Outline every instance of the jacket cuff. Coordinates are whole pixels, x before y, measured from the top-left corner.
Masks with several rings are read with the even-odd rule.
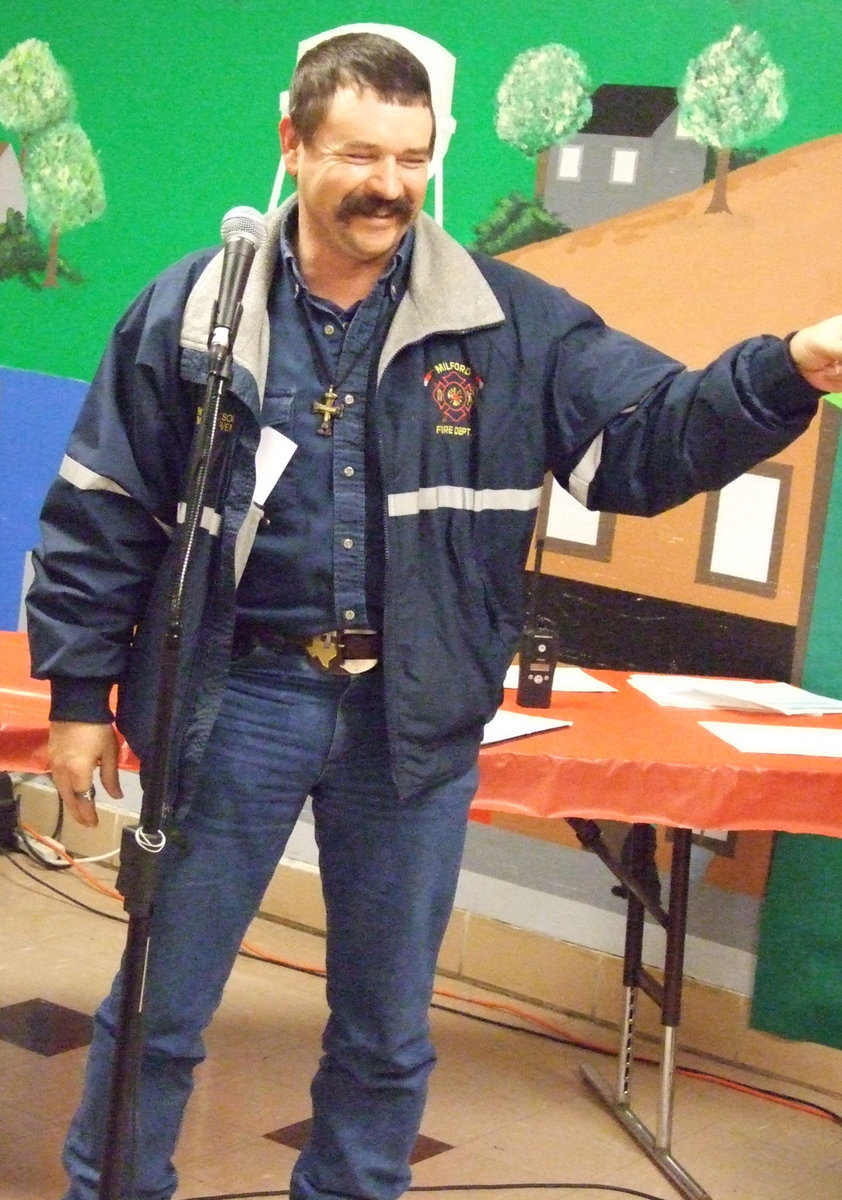
[[[769,338],[755,351],[750,360],[750,374],[753,387],[777,414],[783,418],[814,415],[823,392],[813,387],[799,372],[789,351],[790,336],[784,339]]]
[[[110,705],[110,696],[114,681],[107,679],[84,679],[72,677],[54,677],[50,679],[51,693],[51,704],[49,717],[50,721],[73,721],[102,724],[111,724],[115,720]]]

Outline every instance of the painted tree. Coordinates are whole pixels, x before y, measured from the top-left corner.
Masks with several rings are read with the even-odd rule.
[[[536,159],[536,196],[542,196],[546,178],[547,150],[575,133],[590,119],[592,108],[590,93],[592,89],[584,61],[576,52],[560,44],[549,44],[538,48],[526,50],[517,56],[501,82],[497,92],[496,132],[503,141],[515,146],[529,157]]]
[[[540,197],[527,198],[514,190],[507,196],[498,201],[490,216],[475,226],[475,248],[486,254],[495,256],[520,247],[569,233],[570,229],[548,212]]]
[[[769,131],[783,120],[787,111],[783,70],[773,62],[766,50],[761,35],[736,24],[727,37],[709,47],[689,63],[684,80],[678,92],[680,120],[685,131],[699,142],[716,151],[716,166],[712,195],[707,213],[730,212],[727,201],[727,179],[732,151]]]
[[[105,209],[105,192],[98,160],[87,136],[77,123],[66,121],[50,127],[34,140],[31,147],[27,177],[30,217],[50,238],[44,286],[57,286],[58,239],[62,234],[81,227],[98,218]]]
[[[0,124],[19,136],[20,142],[18,158],[24,174],[29,139],[53,124],[70,119],[74,114],[75,100],[72,85],[68,74],[55,60],[47,43],[32,38],[18,44],[0,60]]]

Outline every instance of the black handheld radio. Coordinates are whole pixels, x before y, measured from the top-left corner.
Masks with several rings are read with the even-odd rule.
[[[527,617],[520,643],[517,701],[520,706],[547,708],[551,705],[553,678],[559,652],[559,635],[557,625],[547,617],[537,615],[537,594],[543,545],[543,539],[539,539],[536,545],[536,554],[530,589],[530,599]]]

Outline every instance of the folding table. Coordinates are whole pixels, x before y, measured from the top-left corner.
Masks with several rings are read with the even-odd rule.
[[[842,715],[788,718],[770,713],[724,712],[661,706],[629,684],[627,672],[595,670],[588,673],[615,689],[610,692],[555,692],[551,708],[540,713],[572,722],[567,727],[484,746],[480,755],[480,784],[474,808],[568,821],[582,844],[597,853],[623,884],[628,895],[623,970],[624,998],[616,1082],[613,1087],[589,1067],[582,1067],[584,1078],[633,1138],[687,1200],[711,1200],[708,1193],[673,1156],[671,1149],[676,1043],[680,1017],[693,830],[772,830],[842,836],[842,758],[742,753],[700,725],[700,720],[842,729]],[[640,990],[658,1005],[664,1034],[656,1129],[652,1131],[632,1108],[631,1075],[635,1013]],[[673,828],[669,899],[664,908],[653,885],[648,843],[652,824]],[[647,911],[667,931],[662,983],[642,962],[644,918]],[[631,823],[630,852],[619,857],[601,838],[599,819]],[[504,707],[515,707],[513,693],[507,693]]]

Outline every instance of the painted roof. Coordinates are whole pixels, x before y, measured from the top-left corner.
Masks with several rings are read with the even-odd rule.
[[[644,85],[603,84],[591,96],[593,108],[592,116],[582,128],[581,133],[647,137],[652,135],[678,106],[676,88]]]

